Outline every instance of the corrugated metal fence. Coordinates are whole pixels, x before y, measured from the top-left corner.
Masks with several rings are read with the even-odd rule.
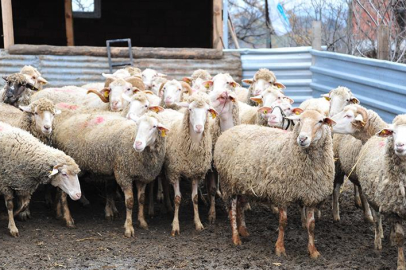
[[[312,91],[310,87],[312,76],[310,69],[312,61],[311,51],[311,47],[298,47],[294,48],[262,49],[250,49],[226,50],[241,53],[242,71],[243,79],[247,79],[252,78],[257,70],[261,68],[267,68],[274,72],[279,81],[287,87],[285,94],[294,99],[296,104],[300,103],[305,100],[312,97]]]
[[[11,55],[1,50],[0,57],[0,76],[18,72],[25,65],[30,65],[37,67],[42,74],[49,82],[48,87],[59,87],[69,85],[75,85],[79,86],[87,83],[96,82],[103,82],[102,72],[109,73],[108,61],[106,57],[82,56],[33,55]],[[195,69],[202,68],[207,70],[212,74],[223,72],[229,72],[237,81],[241,80],[241,64],[240,55],[237,53],[228,52],[220,59],[162,59],[142,58],[134,59],[133,65],[142,69],[149,68],[155,69],[162,73],[167,74],[169,78],[181,79],[186,76],[190,76]],[[114,58],[114,61],[123,62],[125,59]]]
[[[396,115],[406,113],[406,65],[386,61],[356,57],[347,55],[328,52],[312,51],[311,53],[315,59],[314,65],[311,68],[313,75],[311,86],[314,97],[320,97],[320,94],[328,93],[332,89],[338,86],[343,86],[348,87],[361,102],[361,104],[376,111],[385,121],[391,122]]]

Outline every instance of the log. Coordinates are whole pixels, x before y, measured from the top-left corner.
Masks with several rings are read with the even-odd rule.
[[[133,55],[134,58],[149,58],[172,59],[220,59],[224,56],[222,50],[197,48],[156,48],[136,47],[132,47]],[[36,55],[75,55],[96,56],[107,57],[107,51],[106,47],[78,46],[72,47],[44,45],[38,45],[16,44],[9,47],[9,54]],[[128,48],[122,47],[112,47],[111,49],[112,57],[117,57],[128,58]]]
[[[70,0],[65,0],[65,18],[66,30],[67,42],[67,46],[74,46],[74,31],[73,24],[72,5],[72,1]]]
[[[2,17],[3,25],[4,46],[5,49],[7,49],[12,45],[14,45],[13,21],[12,12],[12,5],[11,0],[1,0]]]
[[[223,47],[223,43],[222,39],[223,35],[222,14],[222,0],[213,0],[213,34],[212,38],[213,48],[216,49],[221,50]]]

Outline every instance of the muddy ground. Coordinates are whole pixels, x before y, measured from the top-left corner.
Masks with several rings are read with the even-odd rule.
[[[55,219],[51,210],[47,208],[43,200],[43,193],[37,192],[33,198],[31,207],[32,219],[26,222],[16,221],[20,234],[20,238],[14,238],[8,235],[7,220],[0,220],[0,269],[396,269],[397,252],[395,247],[391,247],[388,239],[389,231],[388,225],[384,221],[385,237],[383,244],[383,251],[374,251],[373,244],[374,233],[371,225],[364,222],[361,211],[354,207],[351,191],[347,188],[341,199],[341,223],[332,222],[331,201],[327,201],[322,208],[322,218],[316,221],[316,245],[322,256],[316,261],[311,260],[307,253],[307,232],[301,227],[300,216],[296,206],[288,209],[288,225],[285,238],[287,258],[279,258],[274,253],[274,247],[277,237],[278,217],[267,210],[258,206],[247,213],[247,223],[251,236],[242,240],[244,245],[237,247],[232,246],[228,217],[222,207],[218,207],[218,216],[216,225],[208,225],[207,217],[208,207],[201,203],[200,211],[205,230],[199,233],[194,230],[192,205],[185,192],[181,207],[180,218],[181,236],[170,237],[172,216],[162,213],[159,203],[155,205],[157,214],[154,218],[148,218],[149,230],[145,230],[135,227],[136,238],[124,238],[123,229],[125,211],[123,200],[116,201],[122,217],[112,222],[104,220],[104,201],[101,186],[95,191],[91,191],[89,186],[82,186],[91,202],[91,207],[84,208],[77,202],[69,202],[77,228],[69,229],[63,226],[63,222]],[[0,212],[5,215],[5,208],[1,201]]]

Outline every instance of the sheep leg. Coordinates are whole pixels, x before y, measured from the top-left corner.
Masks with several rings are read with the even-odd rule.
[[[404,232],[401,223],[401,222],[396,221],[393,225],[391,233],[391,239],[392,243],[396,245],[398,249],[397,269],[398,270],[404,270],[406,269],[404,253],[403,249],[404,239]]]
[[[302,226],[305,230],[307,222],[306,211],[306,207],[302,206],[299,206],[300,214],[301,212],[301,218]]]
[[[376,250],[381,250],[382,248],[382,241],[381,237],[380,228],[379,224],[381,223],[381,217],[380,213],[374,210],[372,210],[373,215],[374,219],[374,225],[375,233],[374,246]]]
[[[282,255],[286,256],[286,254],[284,244],[284,235],[287,224],[287,207],[279,207],[279,224],[278,231],[279,229],[278,237],[277,241],[275,245],[275,252],[277,256],[281,256]]]
[[[181,195],[179,182],[179,178],[175,179],[177,180],[172,181],[175,195],[174,200],[175,209],[174,214],[174,218],[172,224],[172,228],[171,235],[174,236],[175,236],[177,232],[178,236],[180,234],[179,219],[178,217],[179,213],[179,209],[181,201]]]
[[[22,221],[25,221],[31,218],[29,206],[31,196],[27,196],[23,195],[24,196],[18,196],[18,202],[19,208],[18,210],[14,212],[14,216],[17,216],[18,219]]]
[[[245,197],[241,196],[239,196],[237,200],[237,225],[239,234],[243,237],[248,237],[249,235],[246,225],[245,218],[245,208],[247,203]]]
[[[159,179],[161,179],[162,187],[163,185],[164,198],[166,209],[167,211],[172,213],[174,211],[170,198],[169,182],[168,181],[164,176],[159,176]]]
[[[49,207],[51,208],[53,204],[52,193],[52,191],[54,187],[51,185],[45,185],[45,204]]]
[[[148,184],[148,192],[149,197],[148,202],[148,214],[151,218],[152,217],[154,216],[154,184],[155,180]]]
[[[132,220],[132,215],[134,200],[133,195],[132,184],[131,184],[127,186],[122,186],[122,190],[123,190],[125,196],[126,214],[126,220],[124,225],[125,231],[125,236],[128,237],[133,237],[134,235],[134,230]]]
[[[119,213],[115,205],[115,202],[114,197],[117,190],[117,186],[115,180],[110,180],[112,181],[106,181],[105,185],[106,195],[105,215],[105,218],[110,221],[119,216]]]
[[[13,196],[11,195],[4,195],[6,208],[7,208],[9,221],[8,226],[9,231],[12,237],[17,237],[19,236],[19,232],[15,224],[13,210],[14,207],[13,202]]]
[[[138,205],[139,207],[138,214],[138,218],[139,226],[144,229],[148,229],[148,225],[146,221],[145,222],[144,212],[145,196],[145,192],[146,184],[145,184],[141,182],[136,182],[137,192]]]
[[[355,205],[359,208],[362,208],[363,206],[363,204],[361,200],[360,194],[360,190],[359,186],[358,186],[354,184],[354,201]]]
[[[210,196],[210,206],[208,218],[210,224],[214,224],[216,219],[216,218],[215,197],[217,192],[215,177],[216,176],[214,172],[209,171],[207,174],[208,186],[208,188]]]
[[[340,221],[340,214],[339,203],[340,191],[342,183],[343,182],[336,182],[335,180],[334,185],[332,202],[333,220],[336,221]]]
[[[271,211],[275,214],[279,214],[279,208],[275,205],[271,203],[270,207]]]
[[[237,228],[237,197],[236,197],[232,199],[231,200],[231,207],[229,207],[229,216],[231,225],[232,233],[232,240],[235,246],[240,245],[242,244]]]
[[[192,197],[194,212],[194,219],[195,227],[197,231],[202,231],[204,228],[202,224],[199,216],[198,205],[198,190],[199,182],[197,179],[193,179],[192,182]]]
[[[308,240],[308,250],[312,259],[317,259],[320,255],[320,254],[317,250],[314,242],[315,236],[314,237],[315,223],[314,213],[315,209],[313,208],[307,208],[307,220]]]
[[[374,223],[374,221],[369,204],[365,195],[363,192],[361,187],[357,187],[362,205],[362,207],[364,214],[364,219],[368,222]]]
[[[74,220],[73,219],[71,215],[70,210],[68,205],[67,194],[58,188],[57,191],[60,195],[61,204],[62,208],[63,218],[65,220],[67,228],[75,228]]]
[[[157,179],[158,188],[157,193],[157,201],[161,203],[163,202],[164,198],[164,192],[162,182],[162,180],[159,176]]]
[[[59,195],[62,195],[58,192],[58,188],[57,191],[55,194],[55,213],[56,219],[60,220],[61,219],[63,218],[62,209],[61,196]]]

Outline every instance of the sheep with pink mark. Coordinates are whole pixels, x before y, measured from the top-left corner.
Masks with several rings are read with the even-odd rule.
[[[165,135],[167,131],[160,118],[155,112],[148,112],[134,122],[114,113],[103,112],[83,113],[65,111],[60,116],[56,117],[56,126],[54,132],[54,138],[55,146],[74,157],[84,171],[100,176],[102,180],[114,176],[124,193],[126,209],[125,236],[130,237],[134,236],[134,230],[132,220],[132,211],[134,202],[132,185],[135,180],[138,193],[138,203],[139,207],[138,216],[139,225],[143,228],[148,228],[144,216],[145,186],[156,178],[160,173],[165,157]],[[116,211],[112,194],[107,194],[106,211],[106,218],[111,219]]]

